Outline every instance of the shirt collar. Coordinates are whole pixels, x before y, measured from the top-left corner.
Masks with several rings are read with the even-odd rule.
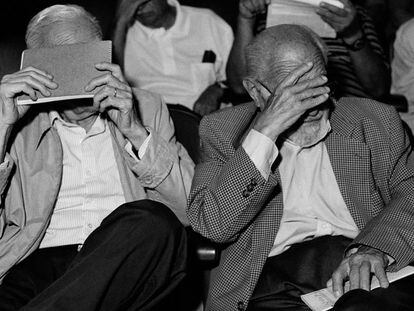
[[[65,121],[60,115],[57,111],[50,111],[49,114],[50,125],[55,127],[56,122],[58,122],[64,126],[70,128],[80,127],[78,125]],[[102,133],[106,130],[107,123],[106,119],[102,118],[100,114],[92,126],[91,130],[88,132],[88,136],[89,136]]]
[[[187,19],[185,19],[181,6],[177,0],[167,0],[168,4],[176,8],[176,18],[174,24],[168,29],[162,28],[164,27],[158,28],[152,28],[144,26],[139,22],[137,20],[134,24],[149,38],[166,36],[171,35],[178,33],[186,35],[189,31],[189,23]]]

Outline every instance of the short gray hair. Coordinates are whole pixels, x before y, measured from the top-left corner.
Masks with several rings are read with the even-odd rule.
[[[102,31],[97,19],[82,7],[77,5],[54,5],[49,7],[48,7],[36,14],[30,21],[27,27],[26,36],[25,38],[27,47],[30,48],[42,47],[46,46],[46,39],[47,37],[46,32],[49,27],[55,24],[71,21],[76,25],[81,21],[87,24],[91,35],[98,39],[102,39]],[[60,44],[64,44],[70,37],[75,35],[76,29],[72,33],[68,32],[68,34],[58,39],[61,41]]]

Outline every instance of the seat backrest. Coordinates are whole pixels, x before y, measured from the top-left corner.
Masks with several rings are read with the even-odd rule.
[[[200,116],[186,107],[180,105],[168,104],[168,108],[169,112],[174,124],[175,128],[175,132],[177,140],[185,147],[193,161],[197,164],[200,160],[200,150],[199,129],[199,125],[201,118]]]

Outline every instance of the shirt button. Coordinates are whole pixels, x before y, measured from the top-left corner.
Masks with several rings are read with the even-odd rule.
[[[88,226],[91,230],[93,227],[94,226],[90,223],[89,222]]]
[[[250,184],[247,186],[247,190],[250,192],[252,192],[254,189],[254,185],[252,184]]]
[[[258,185],[257,184],[257,182],[256,178],[252,178],[251,180],[251,184],[254,186]]]
[[[244,198],[248,198],[250,196],[250,192],[248,190],[244,190],[242,194]]]

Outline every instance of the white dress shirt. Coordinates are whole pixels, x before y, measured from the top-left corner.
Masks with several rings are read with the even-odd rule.
[[[267,180],[271,171],[271,166],[277,157],[281,156],[281,161],[278,167],[281,179],[283,198],[283,214],[280,226],[272,249],[269,256],[274,256],[280,254],[289,249],[291,245],[326,235],[340,235],[351,238],[355,238],[359,231],[342,197],[333,171],[325,144],[322,140],[330,130],[329,120],[325,124],[318,138],[314,143],[302,147],[286,139],[279,151],[274,142],[264,135],[252,128],[243,142],[242,146],[260,172],[263,177]]]
[[[115,158],[110,130],[106,120],[98,117],[88,132],[80,126],[64,121],[57,112],[50,112],[51,123],[56,129],[61,140],[63,152],[63,169],[61,186],[49,226],[39,248],[76,244],[82,245],[88,236],[101,224],[102,220],[119,206],[125,203],[125,199]],[[139,150],[140,159],[145,152],[150,137],[149,135]],[[132,151],[132,146],[129,142],[126,146],[127,150],[134,158],[138,159]]]
[[[180,104],[192,109],[195,102],[201,94],[209,85],[226,80],[225,69],[233,41],[233,34],[229,25],[211,10],[182,6],[175,0],[167,1],[175,7],[177,13],[175,22],[170,29],[160,28],[153,29],[144,26],[137,21],[130,27],[127,33],[124,58],[124,69],[127,80],[133,86],[154,92],[162,95],[167,103]],[[202,61],[204,52],[211,49],[217,55],[214,63]]]

